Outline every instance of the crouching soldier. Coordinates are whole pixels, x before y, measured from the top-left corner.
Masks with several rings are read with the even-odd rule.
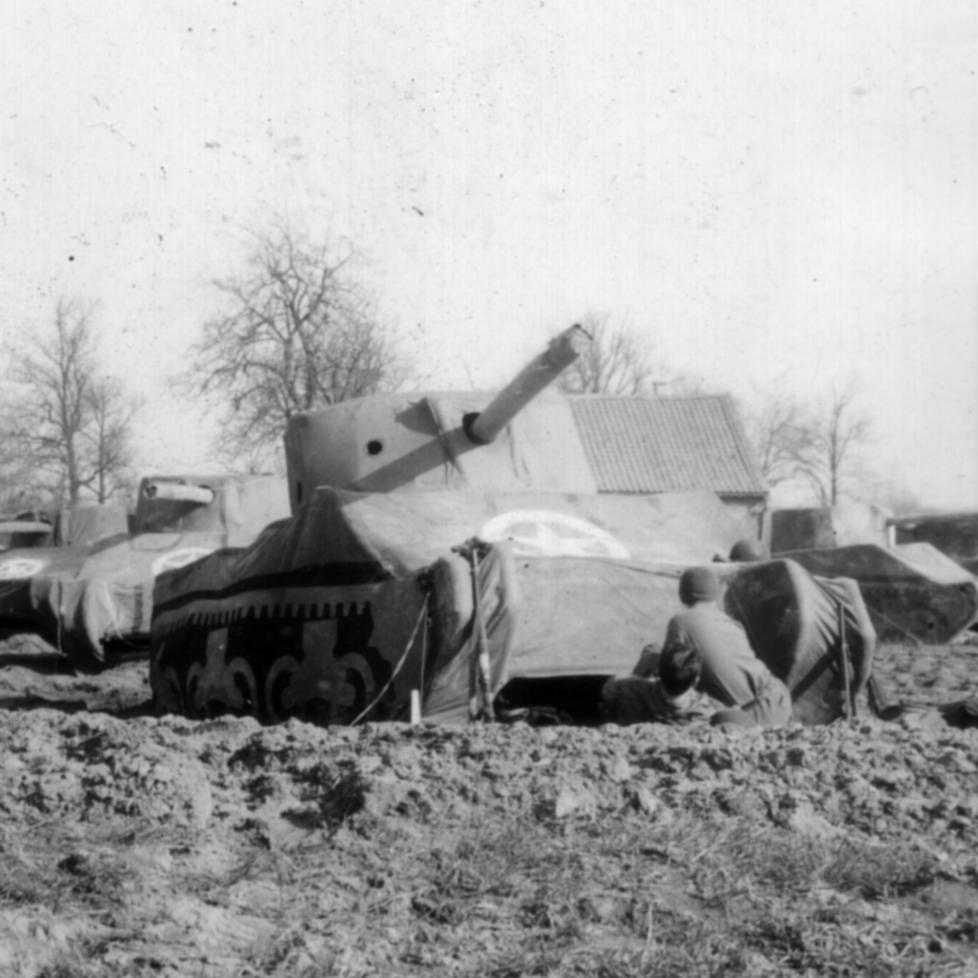
[[[790,722],[792,705],[790,693],[784,683],[775,677],[753,651],[742,625],[724,612],[719,604],[720,582],[711,567],[692,567],[683,572],[679,585],[679,597],[686,609],[669,620],[659,660],[660,677],[676,672],[688,674],[699,672],[694,688],[722,706],[710,719],[713,724],[780,726]]]
[[[659,648],[651,643],[643,649],[631,676],[610,678],[601,689],[600,714],[603,721],[626,725],[641,723],[683,724],[698,720],[707,720],[722,706],[696,690],[701,670],[698,661],[673,658],[660,669]]]

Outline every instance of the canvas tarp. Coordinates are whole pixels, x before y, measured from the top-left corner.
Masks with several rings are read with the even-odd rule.
[[[390,568],[420,568],[471,536],[490,542],[508,541],[517,556],[567,556],[607,558],[614,560],[684,564],[710,561],[718,554],[727,554],[740,533],[740,526],[714,494],[708,492],[663,494],[648,496],[585,495],[533,492],[481,492],[358,494],[320,488],[307,508],[295,518],[301,522],[315,521],[320,508],[329,511],[341,504],[343,513],[335,541],[299,529],[294,536],[308,553],[304,559],[325,562],[343,559],[343,547],[351,534]]]
[[[33,596],[33,583],[40,578],[70,578],[76,575],[87,553],[87,548],[45,548],[14,549],[0,554],[0,634],[24,631],[37,631],[50,642],[59,632],[56,616],[49,618],[39,611]]]
[[[118,504],[80,504],[73,508],[65,509],[59,512],[55,532],[55,542],[57,546],[90,546],[100,541],[109,539],[120,540],[129,534],[129,524],[126,507]]]
[[[889,548],[866,544],[818,550],[797,551],[780,555],[801,564],[813,575],[826,578],[847,577],[857,581],[880,639],[918,641],[930,644],[946,644],[978,620],[978,579],[937,549],[926,543],[916,543]]]
[[[848,682],[850,692],[849,709],[870,678],[877,637],[857,583],[850,579],[817,579],[792,560],[776,560],[741,565],[729,579],[724,600],[728,612],[744,625],[753,650],[788,687],[793,700],[793,719],[806,725],[829,722],[846,713],[845,689]]]
[[[349,552],[343,564],[289,567],[283,558],[298,551],[287,523],[275,526],[245,552],[223,551],[182,570],[166,573],[157,584],[151,644],[150,678],[158,708],[195,717],[213,716],[227,712],[251,714],[266,722],[295,717],[324,724],[408,719],[411,691],[417,691],[427,719],[438,722],[460,721],[490,708],[492,691],[502,685],[513,632],[513,609],[517,601],[510,556],[505,546],[489,549],[475,567],[460,556],[448,554],[423,571],[393,576],[367,554]],[[485,689],[477,672],[480,635],[484,635]],[[483,629],[476,628],[473,615],[477,590]]]
[[[785,682],[793,696],[793,720],[806,725],[826,723],[847,714],[843,662],[848,663],[849,710],[870,678],[877,638],[856,582],[847,579],[818,580],[790,560],[755,563],[722,565],[716,569],[725,582],[725,607],[729,614],[744,625],[752,648],[773,673]],[[585,605],[584,577],[569,593],[558,584],[567,606],[547,593],[548,602],[534,614],[520,613],[519,626],[527,625],[511,656],[511,676],[550,676],[557,654],[563,651],[568,672],[579,674],[612,672],[621,679],[615,685],[617,723],[670,719],[671,707],[646,680],[656,676],[657,646],[664,636],[669,617],[679,610],[675,574],[667,567],[621,565],[610,575],[599,565],[596,580],[607,586],[600,591],[605,601]],[[651,645],[649,653],[638,659],[645,642]]]
[[[518,639],[510,659],[509,675],[510,679],[594,675],[620,675],[630,672],[644,644],[662,641],[669,618],[679,610],[677,590],[682,567],[570,557],[539,557],[517,561],[517,582],[523,598],[517,614]]]
[[[663,629],[682,567],[727,551],[738,529],[712,493],[651,497],[608,497],[539,493],[417,493],[361,494],[321,488],[296,516],[269,526],[250,548],[225,550],[156,579],[150,672],[157,697],[165,708],[199,715],[221,709],[253,711],[267,719],[285,712],[348,722],[379,696],[388,670],[401,663],[394,702],[379,701],[367,712],[371,718],[403,714],[406,693],[414,687],[423,692],[425,715],[456,716],[471,695],[468,654],[460,656],[462,622],[471,622],[468,565],[451,551],[474,537],[488,544],[499,575],[476,588],[492,636],[494,689],[506,675],[570,675],[612,673],[634,660],[636,648]],[[375,660],[373,670],[338,668],[352,633]],[[425,594],[432,601],[427,672],[420,669],[420,638],[414,634]],[[277,662],[278,694],[263,685],[269,662]],[[252,691],[242,699],[232,677],[241,668],[249,675],[238,684]],[[256,627],[264,630],[257,646],[245,633]]]
[[[688,527],[668,505],[650,506],[646,500],[497,493],[360,495],[321,488],[297,517],[270,525],[249,549],[227,549],[156,579],[150,680],[162,708],[201,717],[224,711],[251,712],[268,721],[292,714],[324,722],[350,722],[357,719],[406,719],[410,690],[418,690],[426,717],[453,721],[469,715],[476,690],[472,663],[478,646],[477,602],[486,625],[492,691],[511,679],[621,675],[630,671],[643,644],[662,639],[669,617],[678,610],[677,582],[683,568],[724,549],[707,519]],[[743,577],[743,600],[777,613],[778,632],[755,634],[774,671],[798,687],[812,706],[798,715],[809,723],[840,713],[841,674],[829,659],[836,637],[839,606],[848,614],[854,691],[867,677],[873,645],[860,645],[869,616],[861,615],[857,588],[836,593],[816,583],[800,567],[781,561],[761,584],[755,565],[715,565],[732,583]],[[490,545],[473,589],[470,564],[451,548],[501,524],[515,531]],[[644,555],[663,553],[677,559],[656,561]],[[755,632],[757,615],[744,619]],[[554,527],[574,531],[564,539]]]
[[[144,530],[130,537],[119,532],[94,542],[62,547],[40,548],[0,553],[0,632],[33,631],[66,653],[79,667],[97,667],[103,662],[106,643],[146,643],[149,637],[154,577],[161,572],[191,562],[225,545],[250,543],[270,519],[283,517],[288,510],[286,481],[270,477],[225,475],[192,482],[186,477],[155,477],[142,480],[136,521]],[[210,500],[207,504],[180,502],[148,495],[147,486],[174,481],[190,486],[206,483]],[[86,528],[78,527],[83,540],[103,526],[99,518]]]
[[[75,558],[51,563],[27,581],[32,616],[38,633],[64,651],[79,665],[93,664],[104,660],[103,646],[108,642],[145,643],[149,635],[153,583],[155,575],[163,570],[196,559],[224,545],[224,536],[218,533],[200,534],[157,533],[141,535],[79,551],[74,547]]]

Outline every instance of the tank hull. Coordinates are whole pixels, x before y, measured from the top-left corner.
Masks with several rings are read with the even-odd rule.
[[[596,691],[602,678],[630,672],[644,644],[661,639],[670,616],[678,610],[677,584],[683,569],[728,549],[740,527],[717,501],[636,497],[578,497],[571,494],[479,493],[357,494],[321,487],[298,515],[268,527],[250,547],[224,550],[156,578],[150,668],[154,696],[160,710],[198,717],[243,713],[271,723],[293,717],[325,724],[410,719],[412,700],[428,722],[460,722],[493,710],[497,696],[521,683],[537,690],[556,680],[577,688],[585,676]],[[780,607],[800,603],[792,582],[809,577],[799,568],[780,583]],[[750,565],[715,565],[731,581],[760,573]],[[812,718],[839,715],[840,694]],[[793,644],[811,653],[810,628]]]

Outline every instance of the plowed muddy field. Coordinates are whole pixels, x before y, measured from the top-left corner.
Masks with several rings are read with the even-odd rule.
[[[876,673],[893,701],[910,705],[888,722],[862,709],[855,719],[819,728],[728,732],[704,726],[575,727],[486,724],[455,727],[388,725],[322,729],[294,722],[265,729],[249,718],[198,722],[152,714],[146,659],[136,656],[97,676],[73,676],[50,650],[8,640],[0,654],[0,975],[93,978],[97,976],[254,976],[385,975],[546,976],[978,975],[978,729],[955,726],[937,707],[978,694],[978,644],[885,648]]]

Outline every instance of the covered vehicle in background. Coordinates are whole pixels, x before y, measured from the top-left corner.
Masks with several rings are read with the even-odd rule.
[[[49,514],[34,511],[0,517],[0,553],[10,550],[28,549],[49,544],[54,537],[54,526]]]
[[[978,579],[930,544],[917,543],[887,547],[871,544],[860,544],[815,550],[793,551],[777,555],[798,563],[815,576],[827,578],[850,578],[857,581],[879,637],[888,641],[908,641],[929,644],[946,644],[969,629],[978,619]]]
[[[44,511],[29,511],[10,518],[0,519],[0,554],[10,550],[20,550],[47,547],[89,546],[105,539],[126,537],[129,533],[129,519],[126,506],[118,503],[80,502],[74,506],[61,509],[54,518]],[[9,561],[6,565],[9,573]]]
[[[924,542],[934,547],[963,567],[973,575],[978,575],[978,511],[909,514],[892,517],[887,521],[897,546]]]
[[[947,553],[950,534],[944,536],[937,525],[895,518],[871,504],[851,502],[840,506],[775,510],[770,515],[770,547],[772,555],[793,560],[820,578],[848,577],[857,581],[881,640],[945,644],[972,627],[978,617],[978,580],[967,566]],[[961,546],[967,548],[967,533],[956,535]],[[978,518],[972,528],[978,534]],[[934,545],[943,540],[945,547]]]
[[[97,669],[105,665],[112,650],[147,646],[149,637],[153,580],[161,571],[190,562],[221,547],[246,545],[268,523],[289,511],[285,481],[271,476],[218,475],[209,477],[162,475],[141,480],[131,534],[124,520],[81,510],[78,517],[63,524],[69,541],[66,545],[0,552],[0,637],[32,632],[66,654],[76,668]],[[106,532],[114,524],[116,532]]]
[[[57,546],[70,546],[81,547],[94,545],[103,541],[112,540],[118,541],[129,535],[134,516],[130,516],[127,506],[121,503],[92,503],[84,502],[60,511],[55,521],[53,543]]]
[[[661,635],[677,606],[676,589],[683,568],[728,553],[744,529],[713,493],[599,494],[567,399],[545,390],[580,353],[588,337],[576,326],[561,334],[496,396],[478,393],[373,395],[290,418],[285,438],[292,517],[268,526],[250,547],[221,551],[155,579],[149,677],[158,710],[202,718],[227,713],[250,714],[270,723],[294,716],[323,724],[408,719],[413,715],[442,722],[546,708],[579,721],[595,718],[599,687],[609,675],[630,671],[642,646]],[[730,577],[755,570],[727,564],[723,572]],[[828,671],[839,690],[849,670]],[[792,604],[791,588],[783,585],[785,609]],[[843,708],[834,692],[834,715]]]

